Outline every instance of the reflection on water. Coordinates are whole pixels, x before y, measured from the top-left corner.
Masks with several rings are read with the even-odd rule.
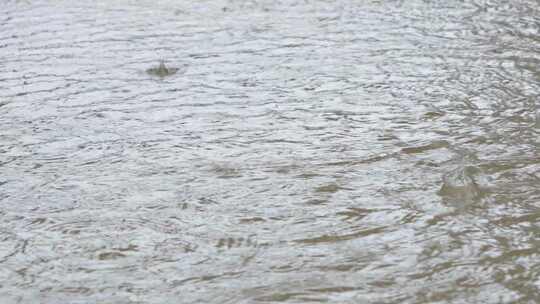
[[[540,44],[539,5],[534,1],[269,1],[125,1],[92,3],[12,0],[0,3],[0,303],[254,303],[258,302],[399,303],[534,303],[540,299],[540,81],[538,69]]]

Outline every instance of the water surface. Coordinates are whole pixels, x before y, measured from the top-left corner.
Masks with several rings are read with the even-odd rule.
[[[3,1],[0,5],[0,303],[534,303],[540,300],[540,53],[540,7],[537,1],[230,1],[30,1]],[[145,72],[159,65],[160,59],[179,72],[161,78]]]

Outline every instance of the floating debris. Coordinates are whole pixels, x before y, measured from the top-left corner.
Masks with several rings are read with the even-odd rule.
[[[157,67],[151,68],[146,70],[147,73],[151,75],[161,77],[161,78],[173,75],[180,69],[176,68],[167,67],[165,64],[163,60],[161,60],[159,66]]]

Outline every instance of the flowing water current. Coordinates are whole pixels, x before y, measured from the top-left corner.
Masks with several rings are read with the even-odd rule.
[[[0,303],[540,303],[540,3],[532,0],[394,1],[390,0],[190,1],[21,1],[7,0],[0,2]]]

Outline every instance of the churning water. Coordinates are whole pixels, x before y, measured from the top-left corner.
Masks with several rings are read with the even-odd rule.
[[[540,299],[540,8],[538,1],[395,1],[387,0],[195,1],[6,1],[0,3],[0,303],[15,303],[537,303]]]

